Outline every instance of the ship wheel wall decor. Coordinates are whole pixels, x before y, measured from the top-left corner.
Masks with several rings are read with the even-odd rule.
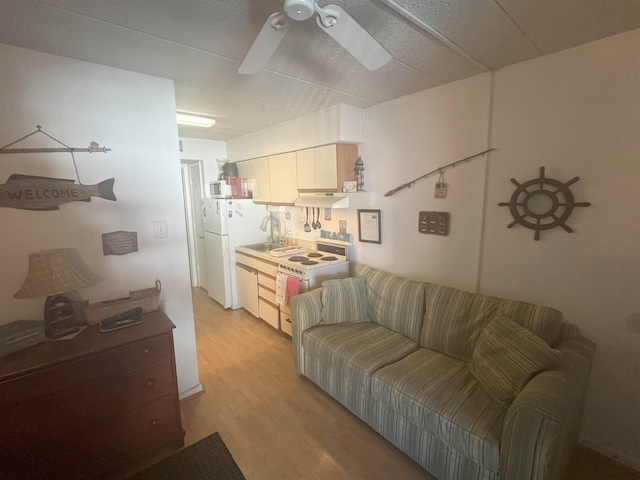
[[[587,207],[591,204],[587,202],[575,202],[569,186],[577,182],[580,177],[574,177],[570,181],[563,183],[557,180],[545,177],[545,167],[540,167],[540,176],[521,184],[512,177],[511,182],[518,186],[513,193],[509,202],[500,202],[498,206],[508,206],[514,219],[507,227],[511,228],[517,224],[535,230],[534,240],[539,240],[541,231],[551,229],[559,226],[569,233],[574,232],[565,222],[569,217],[575,207]]]

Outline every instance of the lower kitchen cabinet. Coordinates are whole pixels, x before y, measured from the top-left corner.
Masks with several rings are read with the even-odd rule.
[[[258,294],[258,272],[253,268],[237,263],[236,264],[236,276],[238,299],[239,304],[253,315],[257,317],[259,316]]]
[[[23,479],[86,479],[113,474],[132,461],[166,447],[178,448],[183,445],[184,433],[181,426],[172,332],[174,325],[164,313],[159,311],[145,313],[144,323],[102,334],[96,326],[89,326],[72,340],[48,341],[13,354],[0,360],[0,478]]]
[[[254,254],[249,254],[241,249],[236,249],[236,260],[237,268],[242,268],[246,270],[252,270],[257,272],[257,312],[255,313],[248,307],[249,303],[244,303],[240,294],[240,280],[238,280],[238,286],[240,305],[255,316],[263,320],[276,329],[280,329],[280,310],[279,306],[276,302],[276,285],[277,261],[271,257],[266,256],[266,258],[260,257]],[[241,276],[245,277],[244,272]]]

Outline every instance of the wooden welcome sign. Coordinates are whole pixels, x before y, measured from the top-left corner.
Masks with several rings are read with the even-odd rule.
[[[43,131],[40,125],[36,125],[38,129],[25,136],[0,148],[0,154],[41,153],[68,152],[72,159],[77,179],[77,183],[73,180],[48,177],[14,174],[9,177],[6,183],[0,185],[0,207],[6,207],[30,210],[58,210],[60,205],[76,201],[90,202],[92,197],[97,197],[112,201],[116,201],[113,189],[115,179],[111,178],[94,185],[85,185],[81,183],[73,152],[86,152],[90,153],[99,152],[106,153],[112,149],[100,147],[98,143],[92,141],[88,148],[78,148],[70,147]],[[31,148],[9,149],[9,147],[36,134],[42,134],[60,144],[64,148]]]
[[[117,201],[113,190],[114,178],[108,179],[94,185],[85,185],[76,183],[72,180],[14,174],[13,173],[5,184],[0,184],[0,207],[6,207],[31,210],[58,210],[60,205],[75,201],[90,201],[92,197],[99,197],[108,200]]]

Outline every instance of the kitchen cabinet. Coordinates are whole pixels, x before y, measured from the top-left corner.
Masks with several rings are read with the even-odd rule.
[[[296,152],[297,172],[297,186],[298,190],[304,190],[315,191],[316,185],[315,160],[315,151],[314,147],[309,149],[301,150]]]
[[[237,262],[235,267],[236,269],[236,277],[238,297],[238,303],[250,313],[257,317],[259,316],[258,295],[258,272],[253,268],[249,267]]]
[[[254,178],[252,171],[252,160],[248,160],[246,161],[242,161],[236,163],[238,171],[238,178],[245,178],[250,179]]]
[[[270,203],[289,204],[293,204],[298,195],[297,182],[297,173],[296,152],[290,152],[282,154],[274,155],[268,157],[269,176],[271,196]]]
[[[276,288],[277,261],[266,255],[252,254],[242,250],[241,246],[236,251],[236,263],[245,267],[249,270],[253,270],[257,272],[257,293],[250,299],[251,303],[257,302],[257,313],[253,313],[240,299],[240,304],[251,313],[263,320],[273,327],[279,330],[280,324],[280,309],[275,300]]]
[[[299,191],[304,193],[315,192],[342,192],[343,181],[355,179],[354,167],[358,157],[358,150],[357,145],[349,144],[334,144],[296,152],[297,166],[297,186]]]
[[[269,157],[262,157],[250,160],[251,178],[255,179],[255,191],[253,193],[253,201],[257,203],[271,203],[271,197],[270,173],[269,162]]]

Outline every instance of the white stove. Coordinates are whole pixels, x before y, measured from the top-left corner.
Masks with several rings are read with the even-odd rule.
[[[316,251],[309,250],[278,259],[278,272],[301,279],[303,283],[302,290],[305,291],[320,287],[325,280],[343,278],[349,277],[350,272],[349,261],[347,260],[348,248],[348,244],[339,244],[325,241],[327,239],[321,239],[316,242]]]

